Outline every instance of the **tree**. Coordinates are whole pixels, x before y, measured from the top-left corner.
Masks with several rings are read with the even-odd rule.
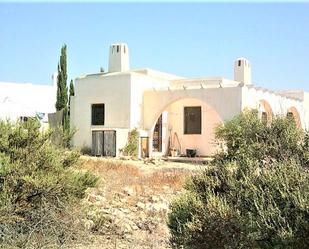
[[[73,96],[75,95],[75,91],[73,81],[72,79],[70,82],[70,87],[69,92],[70,94],[68,95]]]
[[[56,109],[58,111],[63,110],[63,116],[62,127],[64,131],[69,132],[70,129],[69,124],[69,116],[68,111],[69,113],[68,106],[68,97],[67,76],[67,46],[63,45],[61,49],[60,60],[58,64],[57,88],[57,92]]]
[[[74,86],[72,78],[70,82],[69,93],[69,97],[68,112],[68,128],[70,131],[70,124],[71,108],[71,96],[74,96],[75,95],[75,91]]]
[[[308,133],[297,128],[296,124],[287,118],[276,118],[269,124],[260,120],[256,112],[245,112],[219,127],[216,136],[226,143],[226,151],[218,154],[206,169],[190,178],[185,187],[186,191],[172,203],[168,223],[171,233],[171,242],[175,248],[201,249],[220,248],[266,248],[309,248],[309,203],[309,177],[308,168],[309,156]]]
[[[57,86],[57,91],[56,110],[58,111],[67,108],[68,100],[67,78],[67,46],[63,45],[61,49],[60,62],[59,60],[58,67]]]

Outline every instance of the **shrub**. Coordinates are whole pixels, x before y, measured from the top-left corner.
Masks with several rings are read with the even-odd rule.
[[[54,146],[50,141],[51,132],[43,133],[39,132],[39,125],[34,121],[12,124],[8,122],[0,121],[0,245],[7,247],[43,247],[50,246],[55,247],[66,243],[76,235],[77,231],[75,214],[79,211],[75,207],[79,199],[84,196],[86,188],[95,185],[97,181],[96,177],[88,173],[82,173],[73,168],[78,159],[79,155],[76,151],[71,152],[66,150],[60,146]]]
[[[122,152],[123,150],[124,155],[132,156],[133,157],[137,157],[138,153],[138,148],[139,134],[137,129],[135,128],[130,132],[128,136],[128,140],[126,145],[123,149]]]
[[[205,249],[210,248],[309,248],[309,243],[307,239],[309,235],[309,201],[308,197],[309,189],[308,157],[304,156],[308,153],[307,134],[296,128],[295,124],[288,119],[275,117],[270,125],[259,120],[256,112],[247,112],[226,123],[225,125],[218,128],[217,137],[225,141],[227,148],[226,152],[218,154],[209,167],[198,174],[191,177],[185,186],[186,192],[172,203],[168,223],[171,233],[171,242],[175,248]]]
[[[87,155],[91,156],[92,155],[92,151],[91,147],[87,146],[83,146],[80,150],[81,154],[83,155]]]

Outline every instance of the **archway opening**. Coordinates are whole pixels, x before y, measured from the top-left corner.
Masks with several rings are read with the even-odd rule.
[[[167,105],[157,118],[151,129],[151,149],[153,156],[159,153],[162,155],[171,155],[173,151],[173,156],[186,156],[189,151],[193,152],[198,156],[210,156],[219,150],[221,145],[215,138],[215,129],[222,121],[221,117],[215,109],[204,101],[193,98],[181,98]]]
[[[297,127],[300,128],[301,128],[301,123],[300,116],[298,110],[294,107],[290,107],[287,112],[287,118],[289,118],[294,121]]]
[[[259,103],[259,114],[262,121],[266,123],[270,123],[272,120],[273,116],[273,112],[271,107],[269,103],[265,100],[260,100]]]
[[[154,129],[153,133],[152,144],[153,152],[162,152],[162,114],[161,114],[156,123]]]

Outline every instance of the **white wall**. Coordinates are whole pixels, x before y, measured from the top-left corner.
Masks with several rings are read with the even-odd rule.
[[[21,116],[35,116],[37,112],[48,114],[49,113],[55,112],[56,94],[56,90],[55,86],[51,85],[38,85],[27,83],[18,83],[0,82],[0,118],[4,119],[8,118],[14,121]]]
[[[132,73],[131,76],[131,106],[130,127],[131,129],[136,128],[142,128],[143,126],[143,112],[144,108],[143,103],[143,99],[144,91],[154,88],[159,87],[166,87],[169,85],[169,81],[162,79],[158,79],[152,77],[148,77],[145,75],[136,73]]]
[[[232,118],[241,112],[241,94],[242,92],[241,87],[230,87],[222,88],[218,87],[218,88],[203,89],[169,90],[156,90],[146,91],[144,94],[144,122],[143,126],[145,130],[152,130],[154,126],[156,121],[160,115],[169,105],[178,100],[188,98],[197,99],[203,101],[216,110],[219,114],[222,120],[228,120]]]
[[[250,87],[244,86],[242,89],[242,110],[247,109],[245,108],[259,109],[260,100],[264,100],[268,102],[272,110],[274,115],[286,116],[287,112],[290,107],[295,107],[298,111],[300,115],[302,127],[304,128],[305,122],[305,114],[304,116],[305,110],[304,104],[302,101],[285,97],[274,93],[268,90],[263,89],[254,87]]]
[[[91,147],[92,143],[92,130],[100,130],[111,129],[116,130],[117,142],[117,151],[124,146],[127,140],[127,136],[130,126],[130,74],[126,73],[121,74],[112,74],[108,76],[103,74],[92,75],[82,78],[75,79],[75,96],[71,99],[72,106],[71,115],[71,125],[77,129],[77,130],[73,138],[73,145],[80,147],[86,146]],[[91,105],[96,103],[105,103],[105,124],[101,126],[91,126]]]
[[[304,112],[304,128],[309,131],[309,92],[304,92],[304,100],[303,104]]]
[[[166,111],[168,119],[167,130],[167,134],[169,135],[168,128],[173,127],[174,132],[176,131],[182,144],[181,153],[185,155],[186,149],[196,148],[199,155],[206,156],[212,155],[218,148],[214,135],[214,128],[220,123],[225,120],[229,120],[241,112],[241,87],[228,87],[226,88],[196,89],[168,90],[158,90],[146,91],[144,94],[144,129],[149,131],[150,149],[150,154],[152,151],[152,135],[155,124],[160,114]],[[183,110],[184,106],[193,106],[198,105],[202,106],[203,117],[202,124],[202,135],[183,135],[183,129],[184,122],[183,117]],[[168,137],[163,137],[164,143],[167,146]],[[166,128],[164,122],[162,128]],[[165,154],[165,150],[161,153]]]
[[[218,143],[215,138],[215,128],[223,122],[221,118],[214,108],[208,105],[204,102],[199,100],[189,98],[180,100],[173,103],[166,109],[168,114],[168,134],[172,133],[172,139],[174,139],[174,133],[176,132],[178,136],[181,147],[180,149],[177,141],[173,141],[174,145],[177,150],[181,150],[181,154],[186,154],[186,149],[196,149],[199,156],[208,156],[214,154],[218,149]],[[201,134],[184,134],[184,107],[188,106],[201,106],[202,125],[202,129]]]

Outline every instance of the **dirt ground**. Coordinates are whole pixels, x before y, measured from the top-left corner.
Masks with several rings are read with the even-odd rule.
[[[174,198],[182,191],[186,178],[205,166],[198,164],[171,162],[160,160],[151,161],[110,159],[81,156],[81,169],[90,171],[96,174],[101,178],[98,187],[87,190],[87,196],[83,203],[88,209],[88,218],[85,222],[86,225],[93,233],[87,246],[75,246],[78,248],[90,248],[113,249],[117,248],[144,249],[151,248],[156,249],[171,248],[169,242],[169,232],[166,224],[167,214],[169,210],[169,203]]]

